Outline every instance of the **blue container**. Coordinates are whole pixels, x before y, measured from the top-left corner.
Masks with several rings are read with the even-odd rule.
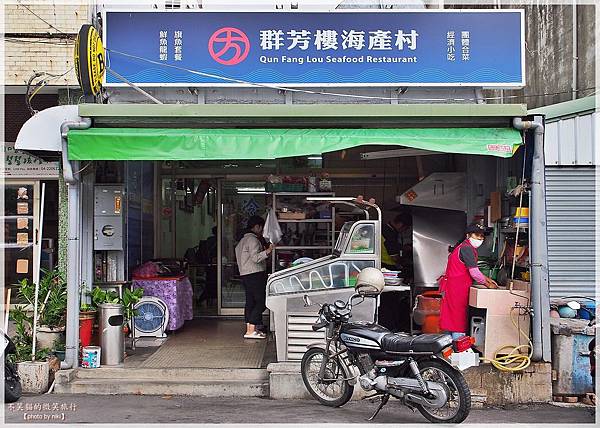
[[[557,372],[557,378],[553,382],[553,395],[582,395],[593,391],[592,379],[590,373],[590,362],[588,354],[588,346],[593,336],[572,331],[570,335],[556,334],[553,328],[553,333],[551,337],[552,363],[552,368]]]
[[[587,303],[582,304],[582,309],[578,310],[578,317],[582,319],[589,320],[594,316],[595,318],[595,303],[591,302]],[[591,316],[590,314],[591,311]]]

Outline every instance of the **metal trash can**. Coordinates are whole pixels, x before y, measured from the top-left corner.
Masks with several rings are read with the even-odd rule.
[[[595,335],[595,328],[588,325],[588,320],[560,318],[550,318],[551,333],[552,368],[555,373],[552,384],[553,395],[582,395],[593,391],[593,385],[590,371],[589,344]]]
[[[101,365],[113,366],[123,364],[124,360],[124,337],[123,333],[124,315],[124,307],[120,304],[105,303],[99,305],[99,324],[100,334],[101,356]]]

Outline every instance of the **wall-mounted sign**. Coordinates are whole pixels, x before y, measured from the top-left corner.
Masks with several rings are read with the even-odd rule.
[[[76,40],[74,53],[75,67],[77,77],[81,88],[86,95],[98,95],[101,90],[105,69],[105,53],[99,33],[93,26],[86,24],[81,27]]]
[[[58,178],[59,170],[59,166],[58,162],[46,162],[26,152],[14,149],[14,143],[5,142],[4,147],[4,162],[0,164],[0,175],[9,178]],[[18,199],[29,199],[25,188],[25,193],[19,190]]]
[[[347,11],[341,12],[172,12],[105,12],[104,35],[111,68],[130,81],[142,86],[216,86],[262,84],[301,86],[456,86],[521,87],[525,85],[524,66],[524,16],[522,10],[364,11]],[[106,85],[119,86],[125,84],[107,74]]]

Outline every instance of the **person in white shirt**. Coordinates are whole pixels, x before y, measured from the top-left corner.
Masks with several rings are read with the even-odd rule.
[[[272,244],[265,250],[260,239],[265,223],[264,219],[258,216],[252,216],[248,221],[246,233],[237,245],[235,251],[241,281],[245,289],[246,302],[244,313],[246,324],[246,332],[243,338],[252,339],[265,339],[267,335],[257,330],[256,325],[262,325],[262,314],[265,310],[266,288],[267,277],[266,268],[266,260],[271,253],[273,248]]]

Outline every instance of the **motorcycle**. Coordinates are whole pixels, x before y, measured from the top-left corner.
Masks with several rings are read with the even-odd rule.
[[[346,302],[338,300],[331,304],[319,304],[318,319],[312,326],[313,331],[326,330],[326,342],[311,344],[301,360],[301,373],[304,384],[311,395],[322,404],[331,407],[339,407],[350,401],[357,382],[364,391],[374,393],[365,399],[381,399],[379,405],[368,421],[372,421],[393,396],[413,411],[417,410],[428,420],[435,423],[460,423],[468,417],[471,407],[471,392],[460,370],[479,365],[479,356],[471,350],[474,340],[467,336],[454,341],[448,334],[424,334],[416,336],[400,333],[394,333],[373,322],[350,322],[353,307],[372,297],[356,291]],[[314,305],[306,294],[303,301],[306,307]]]
[[[4,357],[5,373],[4,384],[5,382],[5,402],[10,403],[18,401],[22,393],[22,388],[16,365],[8,356],[16,353],[15,345],[7,334],[0,330],[4,336],[3,340],[3,344],[0,350]]]

